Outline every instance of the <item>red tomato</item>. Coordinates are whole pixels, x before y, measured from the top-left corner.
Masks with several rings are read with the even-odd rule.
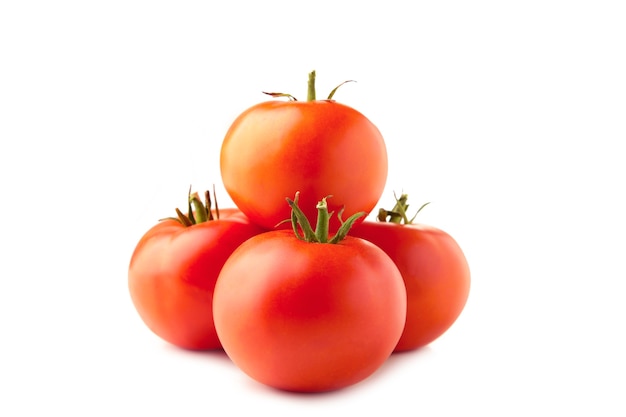
[[[166,341],[181,348],[196,350],[215,349],[221,347],[213,322],[212,305],[214,285],[220,270],[229,255],[243,242],[262,231],[259,227],[253,224],[236,209],[221,209],[220,218],[187,226],[174,219],[163,220],[150,229],[139,241],[131,258],[128,275],[128,284],[132,301],[143,322],[157,335]]]
[[[383,251],[369,242],[349,236],[337,243],[313,243],[297,238],[292,230],[276,230],[255,236],[240,246],[225,263],[217,281],[214,297],[214,316],[216,329],[225,351],[237,366],[255,380],[275,388],[292,391],[315,392],[339,389],[361,381],[376,371],[391,354],[402,332],[406,315],[406,292],[398,269]]]
[[[300,190],[302,196],[301,205],[307,217],[314,218],[316,202],[329,195],[333,196],[328,209],[336,212],[343,207],[346,217],[361,211],[368,213],[375,207],[383,191],[387,177],[388,165],[386,147],[380,131],[369,119],[355,109],[331,100],[290,101],[264,101],[246,110],[236,118],[226,133],[221,149],[220,161],[223,183],[235,205],[253,221],[267,229],[272,229],[280,222],[289,218],[290,211],[284,199]],[[339,223],[336,217],[331,219],[330,230],[338,230]]]
[[[352,228],[351,235],[365,239],[380,247],[395,262],[403,277],[407,293],[407,317],[404,331],[395,349],[396,352],[416,349],[426,345],[438,338],[454,323],[463,310],[469,295],[470,283],[470,273],[467,261],[459,245],[448,233],[431,226],[420,224],[401,224],[366,221]]]

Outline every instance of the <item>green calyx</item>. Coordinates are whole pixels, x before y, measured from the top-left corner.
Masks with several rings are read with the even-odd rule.
[[[316,207],[318,211],[317,221],[315,230],[312,228],[310,223],[305,215],[298,206],[299,192],[296,192],[294,200],[286,199],[292,210],[291,217],[292,228],[297,238],[301,240],[313,243],[326,243],[335,244],[343,240],[356,220],[366,214],[365,212],[356,213],[351,216],[344,222],[341,217],[343,208],[338,215],[341,225],[336,234],[329,240],[329,222],[333,212],[329,213],[326,201],[330,196],[325,197],[318,203]]]
[[[188,209],[187,214],[182,213],[177,207],[175,210],[178,217],[169,217],[159,220],[173,220],[177,221],[185,227],[189,227],[196,224],[214,220],[219,220],[219,210],[215,193],[215,189],[213,189],[213,194],[215,205],[215,217],[211,209],[212,203],[209,191],[205,191],[204,196],[204,203],[200,198],[199,194],[197,192],[191,193],[191,186],[188,193]]]
[[[420,207],[412,218],[408,220],[407,211],[409,207],[408,202],[408,194],[402,194],[398,199],[394,191],[394,196],[396,203],[392,210],[379,209],[379,212],[377,216],[378,221],[387,223],[404,224],[412,224],[417,215],[423,208],[429,204],[429,202],[425,203]]]
[[[308,74],[307,93],[307,101],[316,101],[316,89],[315,87],[316,73],[315,69]],[[271,92],[262,92],[275,98],[286,97],[290,101],[298,101],[297,98],[292,95],[287,93]],[[356,82],[353,80],[348,80],[343,82],[333,89],[329,94],[326,100],[331,100],[339,87],[349,82]]]

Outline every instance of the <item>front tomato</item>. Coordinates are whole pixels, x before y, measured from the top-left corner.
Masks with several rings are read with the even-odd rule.
[[[150,229],[139,241],[131,257],[128,274],[129,292],[135,308],[147,327],[164,340],[178,347],[195,350],[215,349],[221,347],[213,322],[212,303],[214,286],[221,268],[228,257],[240,244],[263,230],[253,224],[236,209],[220,210],[220,218],[186,225],[190,218],[179,214],[185,221],[170,219],[163,220]]]
[[[333,212],[343,207],[346,217],[361,211],[368,213],[374,208],[384,190],[388,169],[387,153],[382,135],[375,125],[357,110],[334,101],[310,99],[306,101],[269,101],[252,106],[236,118],[225,135],[221,149],[220,161],[223,183],[233,202],[254,222],[268,229],[272,229],[280,222],[289,217],[289,207],[284,204],[284,197],[300,192],[302,196],[301,207],[308,218],[315,218],[315,205],[322,197],[333,195],[328,207]],[[331,230],[338,230],[339,220],[332,218],[330,226]],[[310,80],[310,91],[314,88]]]
[[[348,236],[337,243],[311,242],[296,237],[292,230],[277,230],[255,236],[240,246],[225,263],[217,281],[214,297],[214,316],[216,329],[225,351],[237,366],[255,380],[275,388],[292,391],[313,392],[336,390],[363,380],[377,370],[391,354],[403,330],[406,313],[406,293],[399,271],[383,251],[365,240]]]

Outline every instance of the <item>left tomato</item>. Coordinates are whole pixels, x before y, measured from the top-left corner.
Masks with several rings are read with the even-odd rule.
[[[189,209],[186,215],[176,209],[178,217],[161,220],[141,237],[131,257],[128,274],[128,283],[130,295],[135,308],[143,321],[151,331],[164,340],[179,347],[192,350],[206,350],[222,348],[213,321],[212,307],[214,287],[221,268],[234,250],[245,241],[263,231],[237,209],[211,210],[207,192],[205,205],[195,192],[189,196]]]

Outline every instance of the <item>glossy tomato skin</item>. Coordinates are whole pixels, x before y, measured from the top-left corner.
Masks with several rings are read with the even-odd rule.
[[[437,228],[421,224],[402,225],[398,224],[366,221],[351,230],[351,235],[368,240],[384,250],[396,264],[403,277],[407,293],[407,316],[405,328],[396,348],[396,352],[416,349],[431,343],[449,329],[460,315],[468,299],[470,287],[470,272],[468,263],[464,254],[457,242],[447,233]]]
[[[345,205],[344,218],[361,211],[368,213],[375,207],[384,189],[388,169],[387,152],[383,138],[377,127],[361,113],[351,107],[332,101],[319,100],[306,102],[294,101],[266,101],[251,107],[238,116],[227,131],[221,148],[220,163],[224,186],[233,201],[251,220],[267,229],[272,229],[280,222],[290,217],[290,209],[284,200],[300,190],[301,198],[300,205],[308,218],[316,218],[316,203],[326,196],[333,195],[328,201],[329,211],[337,211]],[[330,230],[335,231],[340,224],[334,215],[331,219]]]
[[[179,347],[192,350],[205,350],[221,348],[213,323],[212,306],[214,286],[221,268],[228,257],[242,242],[264,231],[247,219],[239,210],[233,209],[220,210],[220,220],[213,220],[186,227],[174,220],[162,220],[143,235],[133,252],[129,266],[128,279],[129,292],[135,308],[147,327],[164,340]]]
[[[215,325],[225,351],[237,366],[255,380],[278,389],[302,392],[319,392],[339,389],[361,381],[376,371],[391,354],[402,332],[406,315],[406,292],[399,272],[391,260],[377,247],[366,241],[350,237],[337,244],[308,243],[295,238],[291,230],[276,230],[254,237],[239,247],[224,265],[216,285],[214,301]]]

